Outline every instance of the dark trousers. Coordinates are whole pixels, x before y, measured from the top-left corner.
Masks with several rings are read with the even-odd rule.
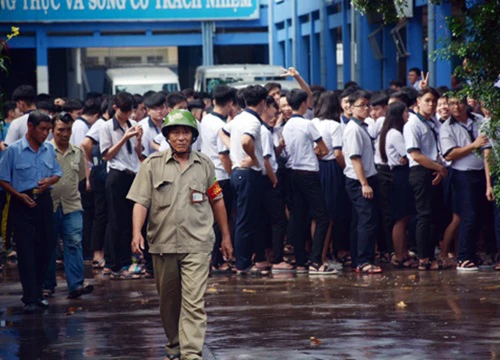
[[[108,220],[108,209],[106,195],[106,190],[105,186],[106,182],[105,177],[99,176],[97,167],[95,167],[91,170],[90,177],[90,181],[94,199],[94,219],[92,224],[91,241],[91,247],[93,251],[104,250],[104,243],[106,236],[106,228]]]
[[[256,252],[256,261],[264,261],[259,257],[263,256],[264,250],[259,247],[262,236],[261,226],[262,224],[260,211],[262,184],[263,177],[261,172],[256,171],[249,169],[236,169],[232,172],[231,179],[231,184],[235,199],[236,209],[234,229],[234,235],[236,262],[236,268],[239,270],[245,270],[251,265],[253,252]]]
[[[262,192],[263,200],[263,211],[265,215],[269,220],[271,230],[271,234],[273,253],[273,263],[277,264],[283,262],[283,257],[284,239],[286,234],[288,223],[286,216],[283,200],[280,190],[279,182],[277,188],[273,187],[271,180],[267,177],[264,178],[263,193]]]
[[[55,248],[53,213],[53,205],[50,193],[48,191],[38,196],[36,200],[37,205],[33,208],[29,208],[14,197],[11,197],[11,210],[16,246],[18,257],[18,269],[23,291],[22,301],[26,304],[32,304],[37,302],[42,296],[42,288],[46,273]]]
[[[346,189],[351,201],[354,212],[353,216],[356,220],[357,238],[351,238],[351,250],[353,267],[361,266],[367,263],[373,264],[374,260],[374,254],[379,222],[377,203],[378,181],[376,176],[372,176],[367,179],[369,186],[373,189],[374,199],[368,199],[363,196],[361,183],[357,180],[346,178]]]
[[[222,190],[224,203],[225,205],[228,224],[231,224],[232,220],[233,189],[232,191],[231,183],[229,179],[225,180],[218,181],[219,185]],[[212,252],[211,263],[212,266],[217,267],[224,263],[224,260],[220,249],[222,242],[222,234],[219,226],[216,220],[214,218],[214,225],[213,227],[215,235],[215,242],[214,247]]]
[[[132,216],[133,202],[126,198],[135,176],[129,173],[111,169],[106,179],[106,194],[108,205],[108,232],[110,242],[111,262],[112,262],[111,269],[118,272],[123,267],[131,265]]]
[[[310,233],[308,218],[310,214],[312,219],[316,220],[316,227],[312,242],[312,247],[310,257],[311,262],[317,264],[322,264],[322,251],[329,224],[329,219],[320,180],[319,173],[312,172],[292,171],[291,178],[293,211],[294,215],[293,220],[293,228],[295,232],[294,239],[294,243],[297,266],[305,266],[306,260],[306,254],[305,245]]]
[[[293,236],[294,232],[293,225],[293,208],[292,201],[291,178],[291,170],[283,167],[278,169],[277,174],[278,181],[280,189],[280,194],[282,198],[282,201],[288,210],[289,212],[289,219],[286,234],[286,242],[289,244],[293,244]]]
[[[480,224],[480,211],[482,202],[485,192],[485,175],[483,170],[475,171],[462,171],[454,170],[453,179],[453,190],[455,193],[454,197],[457,202],[457,208],[461,219],[459,227],[458,239],[459,243],[458,254],[458,261],[470,260],[474,261],[476,257],[476,246],[478,239]]]
[[[392,189],[393,173],[388,165],[377,165],[377,174],[379,190],[377,195],[379,212],[381,216],[379,216],[379,225],[378,248],[380,252],[393,252],[392,230],[394,223],[391,218],[390,207],[390,198]]]
[[[415,235],[419,258],[434,258],[434,252],[437,241],[436,235],[439,231],[439,209],[444,208],[443,203],[444,203],[441,185],[433,186],[432,181],[434,177],[433,170],[428,169],[421,166],[415,166],[410,168],[410,172],[409,181],[415,197],[416,215],[416,233]]]
[[[86,181],[84,178],[79,184],[79,191],[81,196],[81,200],[83,209],[83,223],[82,242],[83,256],[84,260],[91,259],[93,258],[93,254],[92,250],[91,241],[93,222],[95,214],[95,209],[93,191],[86,191]]]

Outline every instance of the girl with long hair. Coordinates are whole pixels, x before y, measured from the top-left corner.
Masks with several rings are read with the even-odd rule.
[[[394,223],[392,234],[395,253],[395,257],[391,260],[391,264],[396,268],[412,268],[418,266],[417,262],[408,258],[408,254],[406,240],[406,229],[411,216],[415,211],[415,207],[413,193],[409,181],[409,173],[408,160],[406,157],[406,148],[403,133],[403,128],[409,117],[408,109],[404,103],[398,101],[389,105],[381,133],[379,146],[382,160],[389,165],[393,173],[393,181],[390,199],[390,214]]]

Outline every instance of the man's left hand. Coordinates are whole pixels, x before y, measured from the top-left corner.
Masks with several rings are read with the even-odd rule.
[[[44,178],[38,182],[38,190],[42,193],[49,189],[49,188],[52,184],[49,178]]]
[[[230,237],[229,236],[223,238],[222,241],[220,250],[221,250],[224,260],[227,261],[231,260],[233,256],[233,248]]]

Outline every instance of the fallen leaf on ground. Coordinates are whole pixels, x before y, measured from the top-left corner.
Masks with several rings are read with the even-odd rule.
[[[483,301],[487,299],[484,297],[479,299],[481,301]]]
[[[67,310],[69,311],[65,314],[68,315],[66,316],[73,315],[75,311],[75,308],[71,307]]]
[[[489,286],[484,288],[484,289],[489,290],[495,290],[500,289],[500,285],[492,285],[494,286]]]
[[[314,337],[310,337],[310,342],[311,346],[317,346],[321,344],[321,341],[317,339]]]
[[[411,275],[407,277],[409,278],[407,279],[414,280],[416,279],[416,275]]]
[[[212,287],[210,288],[208,288],[207,291],[209,293],[217,293],[218,291],[216,288]]]
[[[256,293],[256,290],[250,289],[243,289],[242,292],[251,293]]]
[[[400,289],[405,290],[411,290],[414,288],[412,287],[403,287]]]
[[[407,303],[406,305],[403,301],[401,301],[397,303],[397,307],[400,308],[405,308],[407,307]]]

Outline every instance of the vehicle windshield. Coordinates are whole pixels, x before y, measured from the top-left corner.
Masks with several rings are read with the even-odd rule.
[[[206,83],[207,83],[206,88],[209,93],[212,93],[214,89],[217,85],[228,85],[243,81],[243,79],[241,78],[233,78],[230,77],[226,78],[207,78]]]
[[[127,92],[133,94],[143,94],[150,90],[155,91],[165,91],[170,92],[179,91],[177,83],[167,83],[161,84],[141,84],[119,85],[115,86],[115,93],[123,92]]]

